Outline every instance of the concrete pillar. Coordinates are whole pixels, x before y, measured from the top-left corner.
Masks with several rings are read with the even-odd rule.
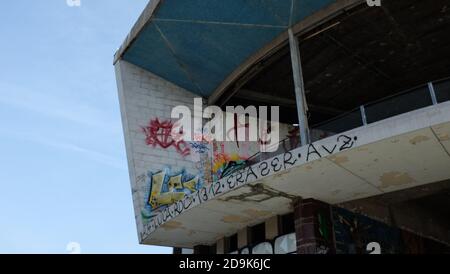
[[[249,240],[249,231],[248,227],[246,227],[238,231],[238,248],[239,250],[247,246],[248,246]]]
[[[225,239],[223,238],[219,240],[218,240],[216,244],[216,254],[224,254],[225,248]]]
[[[305,88],[302,68],[300,51],[298,41],[294,34],[292,29],[288,29],[292,68],[294,80],[295,90],[296,103],[298,115],[300,133],[301,145],[303,146],[308,145],[310,141],[308,119],[307,115],[308,109],[305,92]]]
[[[313,199],[308,199],[304,200],[299,200],[294,203],[295,225],[297,244],[297,254],[331,254],[335,253],[334,235],[330,205]]]
[[[278,216],[274,216],[265,221],[265,229],[266,239],[268,240],[272,240],[279,236],[279,224],[278,220],[279,220]]]

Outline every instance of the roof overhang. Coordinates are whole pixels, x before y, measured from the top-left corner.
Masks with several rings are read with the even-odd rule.
[[[308,30],[340,12],[364,1],[362,0],[258,0],[243,1],[203,0],[180,1],[173,0],[151,0],[114,57],[114,63],[121,59],[143,68],[189,91],[210,99],[210,103],[214,103],[229,85],[253,65],[273,51],[287,42],[287,29],[292,28],[297,33]]]

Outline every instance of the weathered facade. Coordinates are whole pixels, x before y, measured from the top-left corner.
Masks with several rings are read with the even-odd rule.
[[[450,7],[446,1],[425,2],[412,0],[382,1],[382,7],[369,7],[364,0],[202,1],[152,0],[115,56],[115,66],[138,234],[141,244],[171,246],[181,253],[183,249],[193,249],[194,253],[418,253],[449,252],[450,236],[448,213],[450,186],[450,80],[450,58],[446,45],[450,42],[446,30],[450,30]],[[194,99],[202,98],[204,106],[217,105],[225,112],[226,105],[280,106],[280,144],[277,152],[260,152],[261,141],[191,141],[173,138],[172,132],[177,121],[171,118],[172,108],[185,105],[194,113]],[[249,127],[246,123],[236,123],[225,135],[234,136],[239,129]]]

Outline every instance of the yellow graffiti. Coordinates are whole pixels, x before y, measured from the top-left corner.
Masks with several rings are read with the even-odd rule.
[[[245,160],[243,156],[242,158],[238,153],[233,153],[229,155],[225,154],[222,153],[215,156],[213,167],[212,169],[214,173],[216,173],[224,167],[228,163],[233,161],[237,162],[241,160]]]
[[[178,201],[182,200],[186,194],[181,190],[187,189],[192,192],[195,192],[198,181],[197,177],[185,182],[182,182],[183,173],[175,176],[169,176],[167,184],[168,188],[168,192],[162,192],[163,185],[167,175],[167,171],[165,170],[159,172],[152,175],[151,182],[152,182],[151,187],[148,203],[153,209],[157,208],[161,206],[174,204]]]

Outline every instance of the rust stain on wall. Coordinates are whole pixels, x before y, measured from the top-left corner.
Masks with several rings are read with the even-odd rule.
[[[385,173],[380,177],[380,182],[382,183],[380,187],[383,189],[386,188],[393,186],[398,186],[410,184],[414,182],[414,180],[408,173],[404,173],[395,171],[391,172]]]
[[[417,136],[410,140],[409,142],[413,145],[420,144],[418,143],[424,142],[430,140],[430,138],[426,136],[420,135],[418,136]]]

